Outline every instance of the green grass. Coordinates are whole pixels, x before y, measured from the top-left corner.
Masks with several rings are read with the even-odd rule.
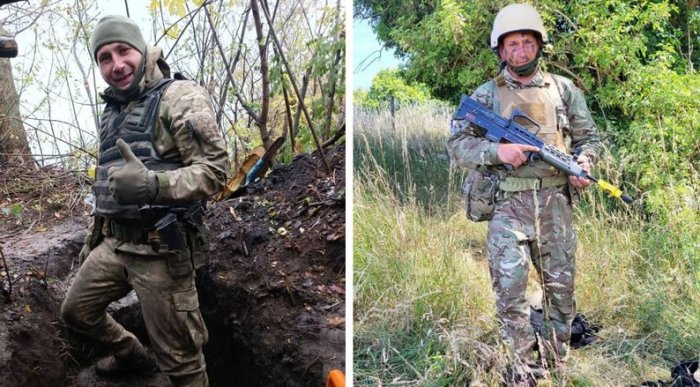
[[[509,360],[499,337],[485,251],[486,224],[469,222],[465,217],[459,192],[464,172],[450,167],[445,149],[450,113],[423,106],[398,112],[393,126],[389,112],[355,112],[354,183],[354,385],[359,386],[407,385],[414,386],[498,386],[507,375]],[[539,385],[604,386],[627,386],[648,380],[669,379],[672,362],[700,356],[700,311],[697,257],[692,255],[700,237],[694,234],[682,235],[677,227],[659,225],[643,217],[641,208],[617,205],[590,188],[575,217],[579,238],[577,257],[577,306],[592,324],[601,326],[600,339],[588,347],[571,351],[569,373],[559,381],[549,378]]]

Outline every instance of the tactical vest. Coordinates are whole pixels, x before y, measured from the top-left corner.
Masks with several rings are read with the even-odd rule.
[[[93,187],[96,197],[96,214],[111,219],[127,219],[136,220],[141,218],[139,211],[139,205],[128,205],[118,204],[113,198],[109,189],[108,174],[109,168],[126,165],[116,145],[116,141],[120,138],[128,144],[133,152],[149,170],[174,170],[185,166],[179,157],[174,159],[163,159],[157,150],[155,143],[154,132],[158,117],[159,104],[163,93],[173,81],[172,79],[163,79],[155,87],[142,94],[138,102],[129,104],[125,110],[120,112],[120,104],[115,101],[108,101],[101,120],[100,131],[100,144],[98,164],[96,168],[96,179]]]
[[[566,117],[564,104],[552,75],[548,73],[543,73],[544,77],[543,85],[539,87],[531,87],[523,89],[508,89],[504,77],[500,76],[495,79],[497,87],[497,98],[500,108],[500,115],[509,120],[512,112],[518,109],[536,122],[539,126],[538,137],[548,144],[552,145],[565,152],[569,152],[571,140],[569,136],[564,136],[563,130],[560,126],[558,116]],[[525,178],[537,177],[542,178],[563,175],[562,172],[544,162],[540,161],[530,164],[525,164],[509,173],[508,177]],[[529,130],[534,134],[537,129],[532,123],[520,117],[516,117],[515,121]]]

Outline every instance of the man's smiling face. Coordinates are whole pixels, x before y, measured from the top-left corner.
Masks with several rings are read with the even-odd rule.
[[[138,50],[128,44],[119,42],[102,45],[97,53],[97,61],[102,77],[109,85],[122,91],[128,89],[131,85],[135,76],[136,70],[141,63],[142,55]]]

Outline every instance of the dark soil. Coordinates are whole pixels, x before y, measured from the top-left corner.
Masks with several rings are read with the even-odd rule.
[[[337,148],[326,156],[334,171],[328,175],[319,160],[308,155],[298,156],[290,166],[273,169],[267,179],[248,188],[245,195],[218,203],[210,208],[209,219],[212,260],[199,285],[201,300],[206,294],[210,299],[203,302],[202,310],[212,338],[205,350],[212,384],[226,386],[233,380],[240,386],[302,386],[325,385],[324,377],[332,369],[344,369],[345,311],[345,189],[344,148]]]
[[[211,386],[323,386],[330,369],[345,369],[345,148],[341,146],[326,153],[333,172],[328,175],[319,159],[310,155],[298,155],[290,166],[279,165],[264,179],[245,188],[239,196],[209,205],[208,214],[212,260],[198,275],[200,306],[209,330],[210,340],[204,349]],[[89,187],[89,180],[76,174],[50,169],[28,172],[14,166],[0,165],[0,246],[7,263],[0,262],[0,378],[2,386],[169,386],[168,379],[159,373],[148,380],[132,377],[118,381],[99,380],[94,373],[94,363],[108,352],[72,333],[60,319],[60,305],[77,262],[77,254],[82,246],[89,210],[83,201]],[[110,310],[117,320],[148,344],[137,301],[128,297]]]

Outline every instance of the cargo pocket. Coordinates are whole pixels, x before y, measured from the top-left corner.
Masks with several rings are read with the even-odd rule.
[[[193,266],[191,260],[189,249],[177,251],[171,251],[165,252],[166,259],[168,270],[168,272],[172,278],[182,278],[191,275],[193,270]]]
[[[188,230],[188,244],[189,244],[192,256],[192,263],[195,270],[205,266],[209,263],[210,256],[208,240],[208,229],[206,225],[202,224],[197,226],[197,228],[193,230]]]
[[[176,312],[176,317],[180,325],[186,333],[183,338],[186,342],[186,347],[192,349],[199,350],[202,346],[208,342],[208,333],[199,309],[198,295],[195,287],[182,291],[177,291],[172,293],[173,301],[173,306]]]

